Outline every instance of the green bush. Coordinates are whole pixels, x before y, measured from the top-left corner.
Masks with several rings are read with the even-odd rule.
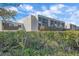
[[[15,56],[39,56],[39,55],[43,56],[47,56],[51,55],[49,56],[55,56],[53,55],[58,56],[68,56],[77,55],[75,56],[79,55],[79,31],[48,31],[34,32],[17,31],[15,32],[0,32],[0,55],[5,55],[12,56],[10,55]]]

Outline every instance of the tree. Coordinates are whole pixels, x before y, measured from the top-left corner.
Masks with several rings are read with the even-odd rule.
[[[13,10],[8,10],[4,8],[0,8],[0,15],[3,20],[10,20],[10,18],[13,18],[15,21],[15,14],[16,16],[17,12]]]

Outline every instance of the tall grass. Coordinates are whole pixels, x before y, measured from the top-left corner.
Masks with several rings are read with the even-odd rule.
[[[52,31],[46,32],[48,31],[44,32],[43,31],[39,32],[28,32],[22,31],[19,31],[15,32],[0,32],[0,55],[7,55],[11,56],[9,55],[16,56],[40,56],[38,55],[45,56],[50,56],[48,55],[53,56],[68,56],[77,55],[75,56],[79,55],[79,31]]]

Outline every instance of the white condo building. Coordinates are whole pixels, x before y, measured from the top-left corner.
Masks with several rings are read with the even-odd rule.
[[[23,19],[23,23],[26,31],[40,31],[45,30],[43,31],[48,30],[64,30],[64,25],[66,24],[62,21],[61,21],[54,19],[44,16],[40,15],[32,15],[28,16],[24,18]]]
[[[73,24],[66,23],[62,21],[54,19],[54,18],[47,17],[42,15],[30,15],[22,19],[22,21],[23,23],[14,22],[10,21],[0,21],[0,31],[3,31],[10,30],[8,31],[13,30],[11,31],[16,30],[20,30],[33,31],[57,31],[70,30],[79,30],[79,26],[77,26]]]

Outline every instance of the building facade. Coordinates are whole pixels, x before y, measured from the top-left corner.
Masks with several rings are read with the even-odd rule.
[[[41,15],[30,15],[24,18],[23,19],[23,23],[14,22],[10,21],[0,21],[0,31],[7,31],[20,30],[33,31],[57,31],[70,30],[79,30],[79,26],[77,26],[73,24],[66,23],[62,21],[57,20],[53,18],[48,17]]]
[[[25,23],[23,23],[26,31],[45,31],[58,30],[64,30],[65,22],[61,21],[51,18],[45,16],[39,15],[31,15],[29,16],[24,18],[23,22]]]
[[[9,31],[13,30],[11,31],[15,30],[13,31],[18,30],[23,30],[24,29],[24,25],[23,24],[10,21],[0,21],[0,31]]]
[[[75,24],[65,23],[65,30],[79,30],[79,26],[73,25]]]

